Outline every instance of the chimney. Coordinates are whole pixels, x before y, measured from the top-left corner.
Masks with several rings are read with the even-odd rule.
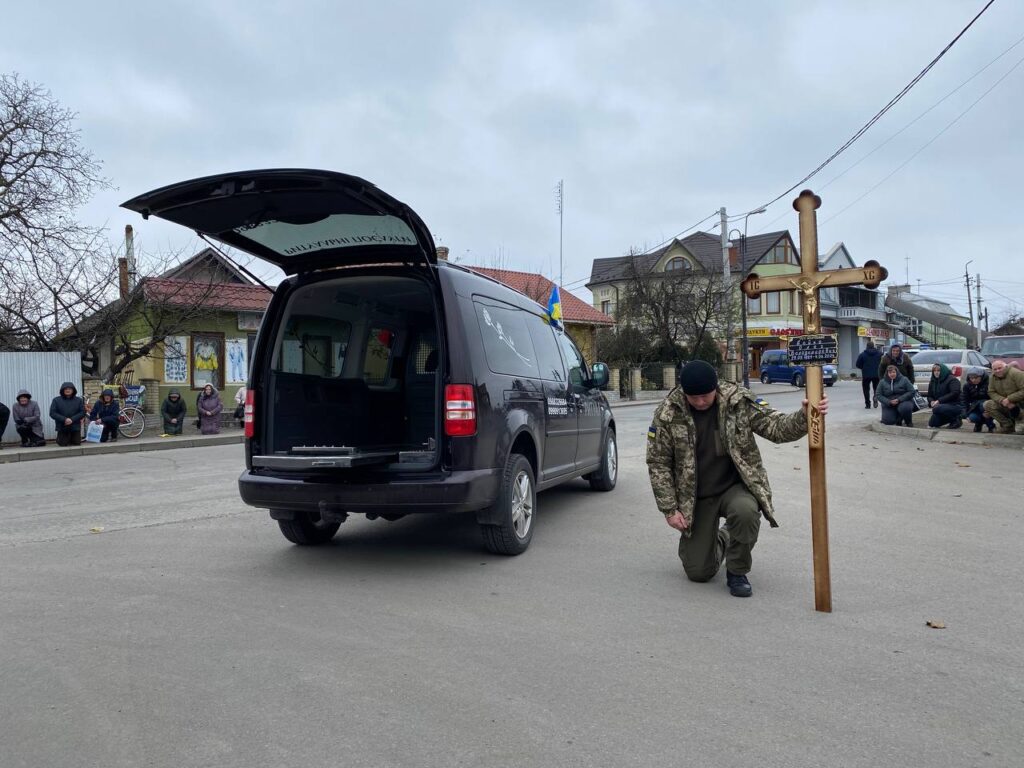
[[[436,254],[439,261],[447,261],[449,254],[449,248],[445,246],[438,246],[436,249]]]
[[[137,274],[134,251],[134,242],[133,229],[131,225],[125,225],[125,245],[127,264],[128,286],[129,290],[133,290],[136,286],[137,282]]]
[[[130,291],[129,284],[129,278],[128,259],[121,256],[118,260],[118,274],[119,296],[121,300],[126,300]]]

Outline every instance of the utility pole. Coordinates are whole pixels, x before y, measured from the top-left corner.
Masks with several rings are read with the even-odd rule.
[[[977,310],[978,327],[980,328],[983,316],[983,302],[981,293],[982,287],[980,273],[976,273],[975,286],[976,288],[975,295]]]
[[[721,241],[723,265],[723,292],[725,299],[722,306],[726,308],[726,358],[727,364],[735,359],[733,352],[732,323],[732,289],[729,256],[729,249],[728,228],[726,208],[720,207],[720,217]]]
[[[973,327],[974,324],[973,313],[973,303],[971,295],[970,280],[969,274],[966,267],[974,260],[970,260],[965,265],[965,281],[967,293],[967,304],[969,313],[970,323]]]
[[[561,288],[563,284],[563,230],[564,208],[564,180],[560,180],[556,188],[557,206],[557,212],[559,216],[560,231],[559,246],[560,266],[558,286]]]

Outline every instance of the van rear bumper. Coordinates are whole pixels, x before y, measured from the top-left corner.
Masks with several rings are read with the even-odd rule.
[[[245,472],[238,478],[241,499],[250,506],[270,509],[315,512],[325,508],[331,511],[386,514],[410,514],[424,512],[456,512],[475,511],[491,506],[496,498],[501,472],[498,468],[468,471],[437,472],[409,477],[401,477],[382,482],[356,484],[327,482],[306,477],[293,478],[250,471]]]

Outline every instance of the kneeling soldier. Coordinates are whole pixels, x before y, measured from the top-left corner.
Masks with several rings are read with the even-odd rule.
[[[757,540],[761,514],[775,528],[769,481],[754,437],[754,433],[777,443],[795,441],[807,434],[806,399],[800,412],[785,415],[774,411],[748,390],[729,382],[719,382],[715,370],[707,362],[696,360],[681,367],[679,386],[671,391],[656,411],[648,433],[647,462],[656,503],[669,525],[680,532],[679,555],[686,575],[691,581],[704,582],[714,577],[725,560],[728,586],[732,595],[746,598],[753,593],[747,575],[751,568],[751,552]],[[822,414],[827,413],[828,401],[824,396],[818,405]],[[725,518],[725,526],[719,527],[719,518]]]

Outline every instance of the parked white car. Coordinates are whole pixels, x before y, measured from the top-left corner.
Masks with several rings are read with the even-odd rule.
[[[985,357],[975,350],[965,349],[945,349],[941,350],[919,350],[912,359],[915,373],[915,386],[922,394],[927,392],[932,366],[938,363],[946,365],[954,376],[960,379],[962,384],[966,379],[966,372],[968,368],[977,366],[990,369],[991,365]]]

